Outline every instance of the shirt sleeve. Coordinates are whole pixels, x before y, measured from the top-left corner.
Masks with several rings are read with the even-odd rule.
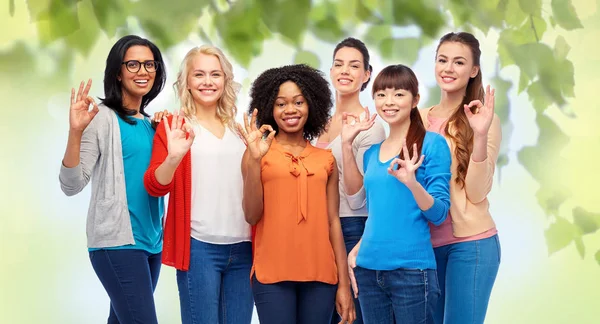
[[[164,119],[157,126],[153,141],[153,145],[151,158],[149,166],[144,175],[144,185],[148,193],[152,196],[159,197],[164,196],[171,191],[172,181],[166,185],[160,184],[156,178],[155,173],[156,169],[164,162],[168,154],[168,141],[166,137],[166,133],[164,127]],[[173,116],[169,116],[168,119],[170,125]]]
[[[433,138],[427,148],[424,162],[425,166],[424,187],[427,192],[433,197],[434,202],[432,207],[422,212],[426,219],[435,225],[439,225],[446,219],[450,205],[451,156],[449,148],[445,139],[441,135],[430,133]]]
[[[487,156],[485,160],[478,162],[473,161],[471,156],[465,179],[465,190],[467,199],[475,204],[479,203],[485,199],[491,190],[493,182],[493,178],[502,138],[500,121],[498,116],[495,114],[488,132],[487,147]]]
[[[98,136],[98,127],[102,124],[104,115],[99,113],[92,120],[83,132],[80,147],[80,161],[77,166],[70,168],[66,167],[61,161],[61,166],[59,174],[59,180],[62,191],[68,196],[72,196],[82,191],[89,182],[91,178],[92,172],[97,162],[100,155],[100,152]]]

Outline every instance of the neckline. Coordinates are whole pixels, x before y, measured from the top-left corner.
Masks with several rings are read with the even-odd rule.
[[[283,153],[287,153],[295,157],[305,157],[309,155],[312,147],[311,143],[309,141],[305,141],[306,145],[301,152],[297,155],[295,155],[290,152],[284,148],[282,144],[277,141],[275,137],[273,140],[272,146],[275,145],[275,148],[279,151]]]

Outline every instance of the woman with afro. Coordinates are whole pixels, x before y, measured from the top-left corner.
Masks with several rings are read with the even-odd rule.
[[[343,323],[353,323],[355,314],[350,288],[345,247],[338,214],[339,208],[338,173],[334,157],[330,151],[314,147],[309,142],[323,132],[328,122],[333,103],[328,85],[321,72],[305,65],[290,65],[266,70],[254,82],[250,91],[251,99],[250,108],[251,120],[244,118],[245,127],[238,126],[247,144],[242,163],[244,182],[243,208],[247,222],[255,226],[253,267],[251,272],[252,288],[259,317],[261,324],[280,323],[329,323],[334,310],[334,301]]]

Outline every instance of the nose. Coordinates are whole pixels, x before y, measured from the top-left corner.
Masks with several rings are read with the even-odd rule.
[[[348,65],[344,64],[342,67],[341,73],[346,75],[350,74],[348,72],[349,68]]]
[[[444,67],[444,71],[451,72],[452,72],[454,71],[454,67],[452,63],[448,61],[448,63],[447,61]]]
[[[288,103],[290,104],[286,104],[284,108],[284,113],[286,114],[290,114],[295,113],[295,109],[294,108],[293,103]]]
[[[393,96],[386,96],[385,103],[386,106],[390,106],[394,105],[393,98]]]

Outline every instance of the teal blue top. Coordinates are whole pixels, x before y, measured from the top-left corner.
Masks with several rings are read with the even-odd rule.
[[[135,124],[129,124],[119,117],[118,120],[120,129],[123,157],[125,183],[127,202],[135,244],[103,248],[112,250],[119,249],[141,249],[153,254],[161,252],[163,233],[162,229],[163,203],[163,197],[153,197],[148,194],[143,183],[144,174],[148,167],[150,162],[153,143],[154,131],[148,118],[135,119]],[[99,250],[97,249],[90,249],[90,251]]]
[[[422,152],[426,157],[416,172],[416,179],[433,198],[434,204],[427,210],[421,211],[410,189],[387,171],[392,159],[384,162],[380,161],[380,144],[372,145],[363,156],[364,184],[368,214],[367,220],[356,262],[358,266],[373,270],[418,269],[436,269],[436,263],[430,238],[429,221],[439,226],[446,218],[450,204],[449,183],[451,176],[451,155],[446,140],[439,134],[427,132],[423,141]]]

